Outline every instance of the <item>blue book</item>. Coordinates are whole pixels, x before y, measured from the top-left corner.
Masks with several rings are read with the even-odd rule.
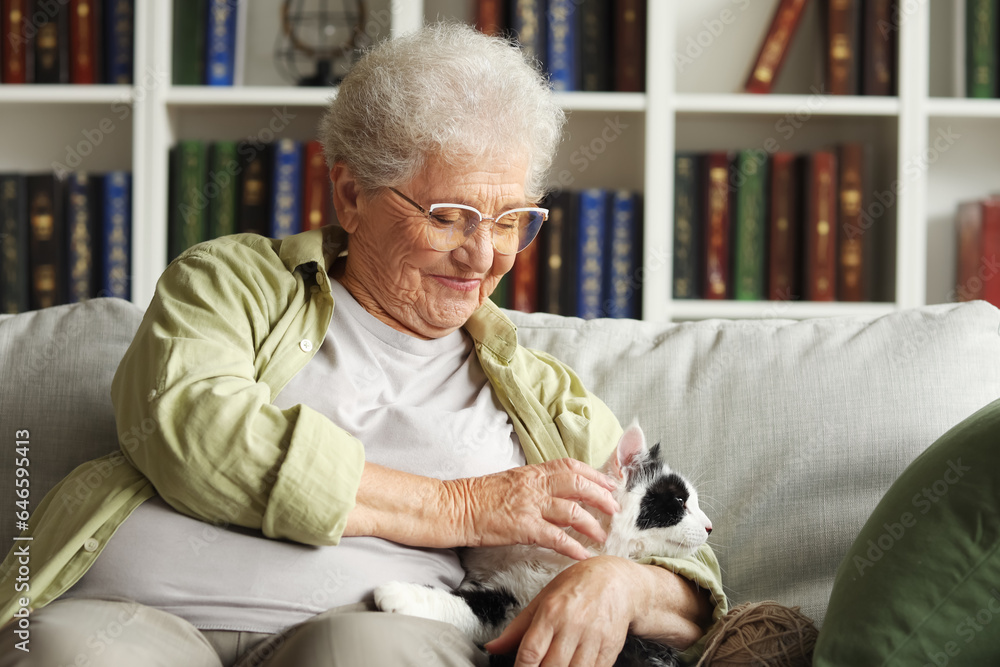
[[[579,216],[577,302],[577,316],[586,319],[603,317],[605,313],[603,288],[604,248],[606,240],[606,217],[608,194],[604,189],[593,188],[581,191],[579,201]]]
[[[575,0],[549,0],[547,44],[547,62],[553,90],[562,92],[578,90],[579,57],[578,53],[579,33],[579,13]]]
[[[134,24],[134,0],[108,0],[104,11],[105,27],[105,81],[110,84],[133,84]]]
[[[273,238],[282,238],[302,231],[301,218],[301,180],[302,144],[290,139],[283,139],[274,143],[273,172],[272,189],[273,193],[271,223],[268,235]]]
[[[547,31],[546,26],[546,0],[510,0],[510,28],[513,36],[526,54],[543,65],[547,55],[545,44]]]
[[[607,316],[615,318],[629,318],[638,319],[640,311],[640,240],[638,195],[626,190],[615,190],[611,196],[607,249],[605,255],[607,260],[604,290]]]
[[[236,57],[237,14],[240,10],[238,0],[208,0],[208,17],[206,25],[205,83],[211,86],[233,86]]]
[[[123,171],[113,171],[105,174],[103,191],[102,258],[101,285],[100,295],[125,299],[131,299],[131,263],[130,240],[131,218],[131,173]]]
[[[78,171],[69,173],[67,191],[67,226],[68,234],[67,263],[69,285],[68,294],[68,303],[74,303],[84,301],[90,298],[96,290],[94,286],[94,262],[95,214],[93,182],[86,172]]]

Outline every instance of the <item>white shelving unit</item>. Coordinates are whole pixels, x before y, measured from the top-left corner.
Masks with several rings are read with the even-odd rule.
[[[571,119],[552,173],[553,182],[575,188],[594,186],[624,187],[644,193],[643,314],[647,320],[765,317],[799,318],[848,314],[866,316],[950,299],[955,268],[954,211],[957,203],[1000,190],[1000,101],[956,98],[960,0],[901,4],[897,97],[831,97],[820,91],[820,30],[817,3],[810,4],[773,95],[759,96],[738,92],[778,0],[698,0],[648,0],[647,84],[645,93],[563,93],[556,97]],[[876,155],[873,193],[892,198],[878,226],[881,302],[867,304],[674,300],[670,293],[672,262],[673,155],[677,150],[700,151],[764,147],[770,138],[786,150],[808,151],[849,139],[872,143]],[[180,138],[208,139],[284,136],[309,140],[334,89],[301,89],[283,83],[271,62],[280,0],[249,1],[245,86],[233,88],[170,86],[172,3],[168,0],[136,0],[135,86],[0,86],[0,171],[49,171],[59,164],[88,170],[131,169],[133,173],[133,301],[145,307],[166,261],[168,158],[170,147]],[[434,18],[472,20],[472,0],[376,0],[369,3],[368,31],[374,40],[405,33]]]

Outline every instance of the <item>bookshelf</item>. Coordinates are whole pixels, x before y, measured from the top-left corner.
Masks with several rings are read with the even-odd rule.
[[[971,100],[957,97],[963,0],[936,0],[932,3],[901,3],[897,97],[829,97],[816,89],[821,64],[818,2],[809,6],[773,95],[746,95],[739,91],[778,0],[648,0],[647,78],[646,93],[560,93],[556,97],[571,118],[552,175],[569,177],[571,187],[624,187],[644,193],[643,310],[645,320],[848,315],[868,316],[950,299],[955,268],[954,212],[958,202],[996,191],[996,156],[1000,151],[1000,100]],[[755,302],[674,300],[670,290],[672,262],[673,157],[676,150],[759,148],[770,137],[789,150],[813,150],[837,141],[859,139],[873,145],[876,154],[874,190],[896,193],[880,228],[880,303]],[[114,127],[91,146],[80,167],[89,170],[130,169],[133,173],[133,301],[144,308],[166,263],[168,152],[177,139],[244,138],[280,126],[279,134],[301,140],[312,138],[332,89],[299,89],[285,84],[271,64],[280,0],[254,0],[248,4],[245,86],[230,88],[170,85],[172,3],[168,0],[136,0],[135,86],[0,86],[0,146],[0,171],[48,171],[83,142],[109,120]],[[473,0],[376,0],[369,3],[368,33],[375,40],[414,30],[425,20],[448,18],[472,21]],[[596,141],[609,122],[621,129],[584,168],[573,152]],[[775,128],[784,119],[795,132]]]

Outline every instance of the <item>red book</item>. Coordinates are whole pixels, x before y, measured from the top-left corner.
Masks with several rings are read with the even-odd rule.
[[[539,258],[538,253],[539,243],[534,242],[517,255],[513,269],[512,302],[512,308],[524,312],[536,312],[538,303],[538,278]]]
[[[800,257],[799,246],[801,219],[799,207],[799,177],[796,154],[779,151],[772,156],[771,171],[768,271],[768,295],[771,300],[789,300],[801,298],[798,264]]]
[[[2,32],[3,36],[2,61],[2,82],[9,84],[22,84],[27,82],[29,44],[28,37],[28,0],[2,0]]]
[[[867,248],[870,244],[870,229],[866,229],[862,220],[864,184],[864,147],[861,143],[851,142],[840,146],[839,171],[838,255],[839,263],[837,274],[838,280],[837,296],[838,300],[858,302],[870,300],[867,287],[867,273],[869,269],[866,265]]]
[[[828,93],[836,95],[855,95],[860,92],[859,81],[859,66],[860,0],[828,0],[827,15],[827,51],[826,64]]]
[[[804,271],[804,298],[813,301],[835,301],[836,279],[836,223],[838,189],[837,184],[837,155],[831,151],[819,151],[810,155],[807,179],[806,218]]]
[[[304,149],[303,200],[302,225],[304,231],[317,229],[329,223],[332,204],[331,198],[330,177],[322,147],[319,141],[313,140],[306,143]]]
[[[645,90],[646,34],[646,0],[618,0],[614,5],[614,69],[615,91],[620,92],[641,92]]]
[[[977,276],[981,263],[983,207],[980,201],[960,203],[958,208],[956,221],[958,236],[957,281],[955,296],[956,301],[970,301],[982,298],[983,288],[982,279]]]
[[[746,92],[757,93],[769,93],[786,57],[792,39],[797,29],[807,0],[781,0],[773,16],[771,23],[745,86]]]
[[[709,153],[705,159],[706,178],[704,218],[705,269],[703,295],[704,299],[727,299],[730,293],[730,240],[731,230],[729,172],[730,159],[727,153]]]
[[[503,14],[504,8],[503,0],[477,0],[476,7],[476,28],[487,35],[497,35],[501,33],[504,28]]]
[[[1000,307],[1000,268],[997,263],[1000,258],[1000,199],[993,198],[982,202],[982,245],[981,252],[982,258],[980,275],[983,284],[982,291],[982,298],[995,306]]]
[[[97,0],[70,0],[69,36],[70,40],[70,82],[74,84],[91,84],[96,83],[97,40],[96,36],[97,18]]]

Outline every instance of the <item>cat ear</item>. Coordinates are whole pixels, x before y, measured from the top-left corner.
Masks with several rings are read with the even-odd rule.
[[[634,421],[625,431],[619,441],[615,453],[612,457],[612,472],[620,479],[624,477],[623,470],[633,464],[635,458],[645,453],[647,449],[644,433]]]

